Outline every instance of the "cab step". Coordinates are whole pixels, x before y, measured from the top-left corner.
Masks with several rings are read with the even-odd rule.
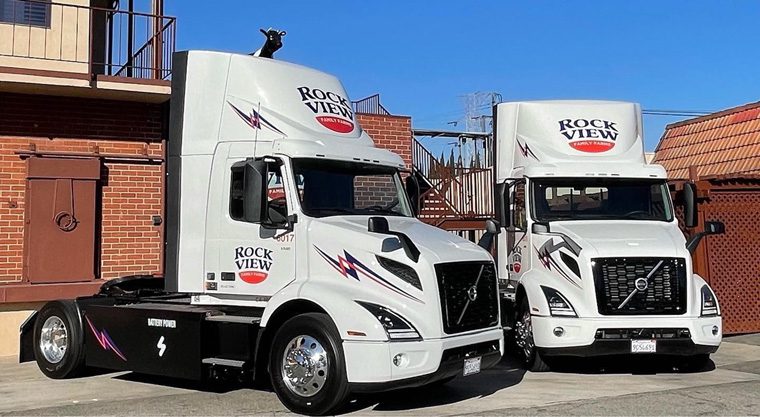
[[[259,324],[261,321],[261,317],[249,316],[242,316],[221,314],[219,315],[213,315],[205,317],[205,321],[214,322],[236,323],[243,324]]]
[[[204,365],[212,365],[229,367],[234,368],[241,368],[245,365],[245,361],[221,358],[211,357],[213,358],[205,358],[201,360]]]

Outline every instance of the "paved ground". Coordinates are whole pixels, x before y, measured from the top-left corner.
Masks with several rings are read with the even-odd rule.
[[[675,415],[760,415],[760,334],[727,338],[717,353],[713,355],[714,365],[708,370],[696,373],[674,373],[666,364],[636,360],[573,364],[561,372],[527,373],[517,370],[509,358],[494,368],[472,377],[458,379],[443,387],[364,397],[354,400],[346,411],[360,415]],[[273,393],[237,387],[222,393],[204,391],[177,382],[125,374],[110,374],[63,381],[46,380],[33,363],[19,365],[10,357],[0,360],[0,416],[9,415],[215,415],[288,414]]]

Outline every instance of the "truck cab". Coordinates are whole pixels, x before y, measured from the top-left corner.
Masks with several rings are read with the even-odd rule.
[[[498,270],[505,308],[516,346],[527,368],[547,371],[553,357],[585,357],[622,354],[671,355],[699,367],[721,343],[721,313],[714,293],[702,278],[692,271],[691,252],[704,234],[722,232],[721,222],[706,222],[706,231],[687,243],[678,223],[664,168],[646,162],[643,150],[641,111],[638,104],[600,101],[548,101],[499,104],[495,106],[496,188],[497,213],[506,231],[498,237]],[[693,227],[696,214],[692,184],[685,185],[687,227]]]
[[[400,156],[374,146],[372,139],[359,126],[344,87],[335,77],[306,67],[265,58],[205,51],[175,53],[167,169],[166,275],[164,289],[149,296],[138,284],[113,284],[96,296],[45,306],[22,331],[22,350],[36,359],[42,370],[51,377],[67,377],[86,366],[195,379],[231,374],[268,380],[283,403],[293,412],[327,415],[342,405],[349,394],[412,387],[476,373],[498,362],[503,352],[496,271],[492,256],[478,245],[418,221],[405,189],[415,190]],[[67,335],[61,354],[61,330]]]

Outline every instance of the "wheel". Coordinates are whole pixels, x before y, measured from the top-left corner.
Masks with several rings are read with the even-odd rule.
[[[344,404],[349,392],[349,386],[347,380],[344,355],[339,334],[328,315],[321,313],[308,313],[296,316],[285,322],[275,334],[270,352],[269,371],[272,386],[280,401],[290,410],[296,413],[315,415],[329,414]]]
[[[527,297],[523,297],[517,312],[517,317],[515,321],[514,339],[517,350],[523,365],[526,369],[535,372],[545,372],[550,370],[550,366],[546,363],[536,348],[533,337],[530,309]]]
[[[36,319],[34,329],[34,349],[36,361],[41,371],[50,378],[57,379],[70,378],[78,375],[85,369],[84,362],[85,355],[83,330],[77,307],[73,301],[69,300],[48,302],[39,312]]]

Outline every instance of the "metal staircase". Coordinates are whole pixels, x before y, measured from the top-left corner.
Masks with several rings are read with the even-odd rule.
[[[423,222],[451,231],[471,231],[484,229],[486,220],[493,217],[492,182],[493,175],[492,168],[454,167],[441,164],[416,138],[412,138],[412,159],[414,171],[420,185],[420,210],[418,216]]]

